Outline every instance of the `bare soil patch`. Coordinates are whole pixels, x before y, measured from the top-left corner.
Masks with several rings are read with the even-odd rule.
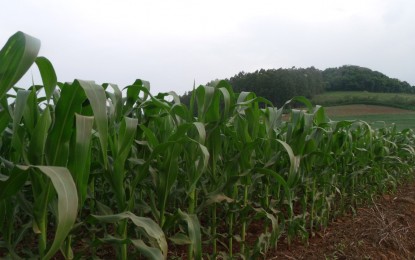
[[[279,241],[277,250],[269,252],[267,259],[386,259],[415,259],[415,182],[403,185],[399,187],[396,193],[383,195],[373,199],[371,204],[358,208],[355,215],[351,214],[335,219],[326,229],[316,232],[314,236],[308,240],[308,244],[304,244],[300,239],[293,241],[289,247],[285,241]],[[174,255],[174,259],[187,259],[185,247],[170,248],[169,258]],[[99,252],[99,256],[103,259],[115,259],[115,253],[109,245],[105,250]],[[260,222],[258,227],[251,226],[251,230],[263,230]],[[52,259],[64,259],[59,253]],[[239,252],[236,244],[235,247],[235,252]],[[74,251],[80,251],[80,248],[76,247]]]
[[[328,116],[344,116],[365,115],[388,114],[415,114],[415,111],[401,109],[397,108],[382,106],[368,105],[360,104],[358,105],[347,105],[341,106],[325,107],[325,110]]]
[[[357,212],[355,216],[349,215],[337,219],[327,228],[317,233],[314,237],[310,239],[308,245],[304,245],[300,241],[296,241],[289,247],[285,244],[280,245],[278,250],[273,252],[269,255],[268,259],[415,259],[415,183],[411,183],[400,187],[397,193],[385,195],[373,200],[373,204],[366,207],[358,208]]]

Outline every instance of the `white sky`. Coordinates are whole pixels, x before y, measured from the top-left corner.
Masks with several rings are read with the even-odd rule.
[[[122,87],[132,83],[138,78],[150,81],[152,93],[175,91],[180,94],[192,89],[194,79],[197,86],[214,79],[228,78],[241,71],[252,72],[258,69],[301,67],[314,66],[321,69],[349,64],[367,67],[415,85],[415,1],[411,0],[268,0],[243,1],[227,0],[194,1],[188,0],[165,1],[157,0],[68,0],[64,1],[50,0],[2,0],[0,12],[0,43],[2,47],[11,35],[20,30],[42,40],[41,55],[47,57],[54,65],[59,81],[72,81],[76,78],[95,81],[100,84],[106,82],[115,83]],[[33,74],[36,83],[41,83],[35,67],[21,84],[29,86]]]

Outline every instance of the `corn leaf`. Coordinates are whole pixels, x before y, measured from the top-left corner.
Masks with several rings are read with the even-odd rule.
[[[167,243],[163,232],[159,225],[152,220],[148,218],[142,217],[137,216],[130,212],[124,212],[119,214],[111,215],[106,215],[102,216],[92,215],[92,218],[100,222],[105,223],[116,223],[120,221],[125,219],[129,219],[139,228],[145,231],[144,235],[147,235],[150,241],[155,241],[153,247],[156,246],[161,251],[165,260],[167,257]]]
[[[18,32],[10,37],[6,44],[0,51],[0,99],[4,97],[11,87],[18,82],[23,75],[24,75],[34,62],[39,52],[40,48],[40,41],[37,39],[22,32]]]
[[[193,249],[194,259],[198,260],[202,259],[202,249],[201,230],[199,220],[195,214],[189,214],[182,212],[179,208],[178,213],[182,220],[183,220],[187,223],[187,227],[190,241]]]
[[[72,84],[65,83],[62,88],[61,96],[55,108],[55,114],[52,127],[47,139],[47,144],[46,149],[48,165],[59,166],[66,166],[69,152],[69,141],[73,132],[72,128],[75,118],[75,113],[80,113],[82,105],[86,98],[85,94],[80,85],[78,84]]]
[[[46,107],[39,119],[33,132],[28,152],[29,159],[32,164],[40,164],[40,165],[44,163],[43,159],[45,151],[45,147],[49,129],[52,121],[50,113],[49,107]]]
[[[63,242],[66,238],[75,222],[78,209],[78,199],[76,187],[71,175],[68,169],[62,167],[48,166],[18,166],[18,168],[25,171],[31,168],[37,169],[48,177],[49,177],[53,185],[58,196],[57,226],[54,240],[48,251],[45,255],[43,259],[51,259],[58,250]]]
[[[42,80],[45,91],[47,101],[49,102],[50,99],[56,87],[57,83],[57,77],[54,69],[52,64],[51,63],[47,58],[43,57],[37,57],[35,61],[41,75]]]
[[[125,193],[123,184],[125,175],[125,163],[130,152],[132,147],[133,142],[135,139],[135,133],[137,128],[138,120],[136,119],[125,117],[122,122],[120,128],[118,136],[117,149],[115,156],[114,171],[111,177],[113,181],[113,185],[115,189],[118,202],[120,207],[124,207],[125,199]]]
[[[107,155],[108,129],[108,121],[106,107],[106,98],[105,91],[103,87],[96,84],[92,81],[75,80],[74,85],[80,85],[83,89],[91,105],[94,114],[95,122],[99,134],[99,138],[101,146],[101,150],[104,162],[104,166],[107,167],[108,161]]]
[[[90,158],[92,134],[92,126],[93,128],[94,117],[84,116],[76,114],[76,131],[75,146],[70,155],[68,167],[71,172],[75,182],[77,188],[79,200],[80,205],[82,206],[86,198],[88,184],[88,180],[90,172]]]
[[[22,131],[18,131],[21,129],[20,123],[22,119],[24,110],[30,93],[30,91],[23,90],[19,90],[17,93],[15,107],[13,113],[13,126],[12,145],[15,150],[23,156],[24,156],[25,151],[24,151]]]
[[[148,259],[155,260],[165,259],[161,250],[157,248],[147,246],[142,240],[131,240],[132,244],[137,247],[142,254],[148,258]]]
[[[24,172],[19,171],[14,168],[10,175],[6,180],[2,181],[0,181],[0,201],[14,195],[19,192],[21,188],[22,188],[28,177],[28,175]]]

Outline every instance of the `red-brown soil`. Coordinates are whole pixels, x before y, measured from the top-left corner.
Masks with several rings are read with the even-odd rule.
[[[371,203],[363,207],[358,208],[355,215],[350,214],[334,220],[326,229],[316,232],[315,236],[309,239],[307,245],[298,239],[289,246],[283,241],[278,242],[278,250],[269,252],[267,259],[415,259],[415,182],[413,182],[399,187],[396,193],[384,195],[374,199]],[[103,259],[115,259],[114,250],[109,246],[99,250],[98,255]],[[186,259],[186,249],[183,247],[171,248],[170,256],[175,256],[175,259]],[[59,253],[52,259],[64,259]],[[239,252],[237,243],[236,243],[235,252]],[[0,259],[5,253],[0,251]],[[75,246],[75,252],[80,249]],[[256,240],[253,236],[248,239]]]
[[[334,115],[337,116],[363,115],[386,114],[406,114],[410,113],[414,114],[415,112],[410,110],[406,110],[397,108],[383,106],[367,105],[362,104],[360,105],[347,105],[341,106],[325,107],[325,110],[329,117]]]
[[[268,253],[266,259],[381,259],[385,260],[390,259],[415,259],[415,182],[411,183],[400,186],[396,192],[392,194],[386,194],[373,199],[370,203],[357,209],[355,215],[351,214],[338,218],[329,224],[327,228],[315,233],[315,236],[308,240],[308,244],[304,244],[299,238],[288,246],[285,241],[278,242],[278,249]],[[247,240],[253,243],[256,237],[254,234],[256,229],[262,231],[263,227],[260,223],[251,223],[250,230]],[[186,259],[186,248],[180,248],[176,252],[171,252],[170,256],[175,256],[175,259]],[[237,243],[234,244],[234,252],[239,252],[239,247]]]
[[[355,216],[350,215],[337,219],[332,223],[323,231],[317,233],[313,238],[309,239],[308,245],[305,245],[298,241],[293,244],[289,248],[285,245],[279,246],[278,251],[271,253],[267,259],[415,259],[415,183],[404,185],[398,189],[397,193],[385,195],[373,200],[373,204],[358,209]]]

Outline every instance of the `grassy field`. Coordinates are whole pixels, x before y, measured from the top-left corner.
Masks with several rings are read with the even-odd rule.
[[[415,129],[415,111],[400,109],[391,107],[368,105],[346,105],[340,106],[326,107],[326,111],[329,116],[332,120],[362,120],[371,123],[374,127],[379,128],[396,124],[398,129],[402,130],[406,128],[410,128]]]
[[[415,110],[415,95],[411,94],[399,93],[382,93],[360,92],[350,92],[343,91],[339,92],[326,92],[322,94],[315,96],[312,100],[313,103],[325,106],[333,106],[351,104],[365,104],[382,105],[403,108],[411,110]]]

